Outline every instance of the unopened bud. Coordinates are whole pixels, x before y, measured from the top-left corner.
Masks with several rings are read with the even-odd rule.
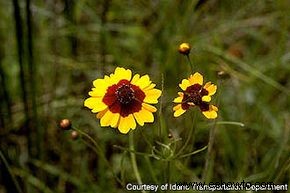
[[[80,134],[76,131],[74,129],[71,133],[71,139],[74,140],[78,139],[79,135]]]
[[[68,130],[71,129],[71,125],[72,127],[71,122],[69,119],[62,119],[59,123],[60,128],[64,130]]]
[[[188,55],[190,53],[191,47],[188,43],[184,43],[180,44],[178,49],[179,53],[183,54],[184,55]]]
[[[221,79],[226,79],[230,78],[230,75],[226,72],[222,70],[215,72],[217,73],[217,77]]]

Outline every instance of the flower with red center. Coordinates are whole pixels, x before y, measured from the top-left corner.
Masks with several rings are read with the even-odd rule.
[[[179,85],[183,92],[178,92],[178,97],[174,99],[173,103],[177,103],[178,104],[173,107],[174,113],[174,117],[177,117],[181,115],[186,112],[186,110],[190,107],[198,106],[199,108],[202,112],[205,117],[209,119],[213,119],[217,118],[217,113],[218,109],[216,106],[212,105],[209,103],[211,100],[211,96],[214,95],[218,87],[210,82],[207,82],[203,87],[203,77],[200,73],[196,72],[187,79],[183,79],[181,83]]]
[[[132,77],[132,73],[131,70],[117,67],[114,73],[109,76],[106,76],[102,79],[96,79],[93,83],[94,87],[89,93],[90,97],[84,101],[84,106],[90,108],[93,113],[97,113],[97,117],[100,121],[101,126],[110,126],[114,128],[118,128],[119,131],[124,134],[128,133],[130,129],[136,129],[136,122],[142,126],[146,123],[152,123],[154,120],[153,112],[158,111],[155,107],[149,104],[157,104],[162,91],[153,87],[157,86],[151,82],[148,75],[141,76],[137,74]]]

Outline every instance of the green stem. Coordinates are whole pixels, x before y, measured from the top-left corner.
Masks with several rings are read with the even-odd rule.
[[[210,133],[209,140],[207,147],[208,145],[208,150],[206,158],[205,165],[203,173],[202,180],[203,181],[205,182],[206,179],[208,174],[209,166],[211,159],[213,151],[212,152],[213,148],[214,141],[216,130],[216,124],[210,129]]]
[[[202,148],[197,150],[190,153],[185,154],[180,156],[179,158],[184,158],[189,156],[194,155],[200,152],[205,150],[205,148],[206,150],[208,146],[206,146]]]
[[[186,55],[188,61],[191,69],[192,74],[194,72],[193,70],[193,68],[194,70],[193,65],[189,56],[190,55]]]
[[[153,180],[155,184],[160,184],[156,177],[155,173],[152,166],[150,159],[147,155],[146,157],[144,157],[148,167],[148,169],[151,175],[152,179]]]
[[[191,127],[189,132],[187,136],[186,142],[184,144],[180,149],[176,155],[175,157],[177,157],[182,154],[183,150],[186,148],[189,142],[194,131],[195,126],[194,123],[196,115],[194,111],[193,113],[195,114],[191,117],[193,117],[192,127]]]
[[[213,151],[213,147],[216,131],[217,123],[217,119],[215,119],[213,127],[210,130],[208,146],[208,152],[207,152],[205,164],[202,177],[202,180],[205,182],[208,176],[208,173],[210,162],[212,158]],[[221,88],[221,81],[218,81],[218,88],[220,88],[218,93],[217,94],[217,103],[218,107],[220,103],[220,99],[219,96],[221,92],[220,90]]]
[[[136,157],[135,153],[131,152],[130,153],[131,161],[133,169],[133,171],[137,180],[138,184],[142,184],[142,182],[140,174],[137,166]],[[129,135],[129,147],[131,151],[135,151],[134,144],[133,132],[132,131]],[[140,192],[145,193],[147,193],[143,190]]]
[[[159,139],[161,138],[163,130],[163,122],[162,124],[163,118],[162,114],[163,100],[163,95],[161,95],[160,100],[159,111],[158,115],[159,117],[159,126],[158,135]],[[161,77],[161,91],[163,94],[164,90],[164,76],[162,72]],[[167,135],[169,131],[167,128]]]
[[[215,123],[218,125],[234,125],[242,127],[246,126],[245,125],[245,124],[241,122],[229,121],[219,121]]]

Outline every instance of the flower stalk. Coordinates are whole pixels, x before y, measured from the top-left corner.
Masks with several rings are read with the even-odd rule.
[[[135,151],[134,142],[134,138],[133,133],[132,131],[129,135],[129,146],[130,150],[131,150],[130,154],[131,162],[134,174],[135,174],[136,179],[138,183],[138,184],[142,184],[141,176],[140,175],[137,164],[136,160],[136,156],[134,152],[131,151],[134,151]],[[143,190],[140,192],[145,193],[147,193]]]

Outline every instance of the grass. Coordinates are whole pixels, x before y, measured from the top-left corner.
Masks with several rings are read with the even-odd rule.
[[[67,1],[13,0],[15,1],[0,1],[0,92],[0,148],[1,152],[0,169],[0,192],[127,192],[122,185],[131,182],[136,183],[142,179],[142,183],[190,182],[195,181],[216,182],[223,181],[274,182],[278,184],[289,184],[290,168],[290,144],[289,140],[290,122],[289,78],[290,74],[289,20],[290,4],[288,0],[266,1],[225,0],[191,1],[95,1],[91,0]],[[134,73],[149,74],[151,79],[163,93],[162,98],[159,102],[154,124],[147,124],[134,130],[134,147],[128,141],[130,135],[122,135],[116,129],[100,127],[99,122],[89,110],[83,107],[83,102],[92,86],[92,81],[106,74],[112,73],[116,66],[130,68]],[[173,118],[172,101],[177,94],[179,82],[190,75],[190,68],[187,58],[178,53],[177,48],[181,42],[189,42],[192,47],[190,57],[194,70],[203,74],[206,80],[218,84],[218,93],[214,100],[219,107],[219,118],[215,121],[208,121],[195,108],[178,118]],[[76,140],[71,140],[70,131],[63,131],[58,128],[58,121],[63,118],[70,118],[74,127],[88,134],[95,142],[82,135]],[[225,79],[219,79],[216,75],[216,71],[225,71],[229,76]],[[196,113],[196,119],[192,122],[192,111]],[[182,153],[177,153],[185,144]],[[188,135],[193,125],[192,135]]]

